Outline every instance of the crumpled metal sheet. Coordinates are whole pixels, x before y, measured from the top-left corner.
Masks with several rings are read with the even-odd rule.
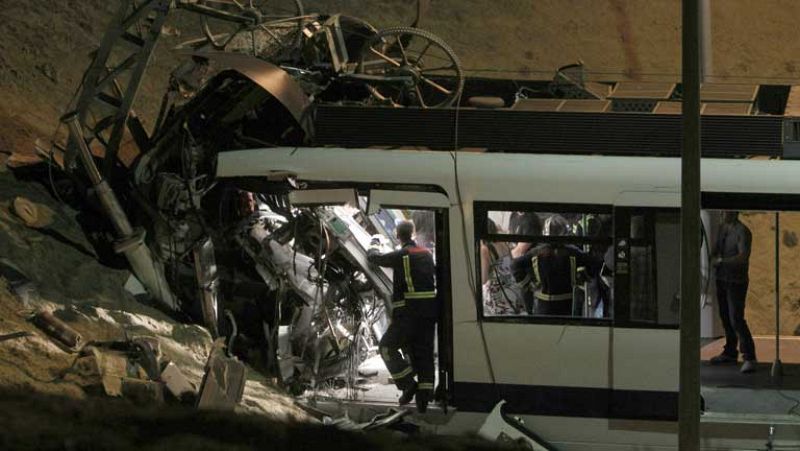
[[[363,423],[357,423],[350,419],[346,413],[343,417],[334,419],[326,415],[323,419],[323,424],[327,426],[332,426],[342,430],[353,431],[366,431],[379,429],[391,426],[402,421],[404,417],[411,411],[404,409],[389,408],[386,411],[374,416],[370,421]]]
[[[218,69],[232,69],[244,75],[273,95],[291,114],[308,135],[308,130],[305,123],[304,116],[306,109],[311,105],[311,101],[302,89],[287,72],[275,65],[254,57],[242,54],[214,51],[196,51],[189,54],[196,57],[205,58],[213,62]]]

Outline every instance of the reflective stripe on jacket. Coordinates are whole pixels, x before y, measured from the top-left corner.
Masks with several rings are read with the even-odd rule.
[[[373,263],[393,269],[393,286],[392,307],[396,309],[405,307],[417,314],[428,317],[437,317],[439,311],[435,285],[435,267],[432,254],[428,249],[418,246],[413,241],[405,244],[399,251],[381,254],[371,250],[368,254],[368,259]]]
[[[586,270],[585,266],[579,264],[577,256],[569,253],[562,249],[560,253],[555,251],[542,253],[531,258],[531,264],[535,289],[534,297],[543,301],[558,301],[571,300],[573,296],[573,289],[577,284],[579,274]]]

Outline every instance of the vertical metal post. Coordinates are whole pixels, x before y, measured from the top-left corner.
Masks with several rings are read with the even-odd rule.
[[[114,245],[115,251],[126,256],[133,272],[147,289],[150,295],[159,300],[173,310],[178,310],[178,301],[173,295],[165,278],[161,264],[156,261],[145,244],[144,230],[134,230],[112,188],[102,176],[95,164],[91,151],[83,136],[78,113],[74,112],[61,117],[62,122],[68,126],[70,138],[77,146],[81,160],[102,207],[108,218],[114,227],[119,239]]]
[[[683,451],[699,450],[700,381],[699,376],[700,297],[701,293],[700,266],[700,165],[701,161],[700,126],[700,9],[699,0],[682,0],[682,29],[683,145],[681,179],[682,186],[681,209],[681,276],[679,406],[679,449]]]
[[[780,222],[779,218],[780,212],[776,211],[775,214],[775,329],[775,344],[776,356],[771,369],[771,379],[774,385],[780,386],[782,382],[782,364],[780,358]]]
[[[713,52],[712,39],[711,16],[711,0],[701,0],[701,11],[702,29],[701,33],[702,45],[702,51],[701,55],[702,59],[702,82],[709,82],[713,74]]]

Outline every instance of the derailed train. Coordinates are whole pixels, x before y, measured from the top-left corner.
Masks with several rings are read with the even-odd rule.
[[[222,223],[243,225],[244,242],[259,242],[243,260],[239,255],[234,266],[264,267],[272,274],[293,277],[292,248],[280,244],[298,240],[298,274],[304,267],[312,285],[328,257],[329,242],[336,242],[332,268],[346,267],[348,277],[325,271],[327,290],[339,280],[350,286],[350,306],[357,306],[363,320],[357,328],[345,315],[347,303],[319,304],[317,313],[335,305],[339,316],[323,314],[316,317],[300,301],[294,304],[313,327],[294,329],[293,345],[310,339],[332,375],[346,366],[333,342],[358,354],[380,333],[381,318],[370,324],[372,300],[387,294],[389,276],[364,264],[363,253],[369,233],[388,233],[387,222],[374,221],[373,213],[386,209],[404,210],[425,209],[435,216],[437,292],[444,306],[438,334],[438,383],[444,402],[456,408],[440,431],[477,430],[497,401],[505,398],[507,410],[523,417],[534,431],[560,449],[657,449],[674,447],[677,442],[679,327],[674,307],[678,276],[679,161],[667,158],[461,153],[434,151],[310,148],[294,145],[246,150],[210,148],[207,173],[215,184],[202,213]],[[603,237],[578,236],[553,240],[573,240],[580,245],[602,244],[626,251],[614,253],[615,267],[629,269],[613,273],[613,301],[603,316],[546,317],[522,314],[495,318],[484,311],[476,281],[481,269],[477,250],[482,241],[546,241],[548,237],[490,234],[486,220],[510,212],[556,213],[564,215],[600,215],[612,218],[612,226]],[[792,181],[798,168],[795,162],[704,160],[704,209],[772,209],[774,196],[780,193],[784,210],[798,209],[798,192]],[[734,418],[717,418],[701,426],[704,448],[760,446],[768,435],[766,424],[742,424]],[[296,375],[313,385],[324,366],[298,346],[291,351],[305,363]],[[653,287],[646,300],[636,298],[637,271],[645,271]],[[632,265],[626,259],[637,248],[647,249],[648,265]],[[235,202],[214,200],[214,190],[238,193]],[[797,441],[799,430],[789,425],[780,428],[786,441]],[[302,300],[302,281],[285,281]],[[635,302],[647,302],[652,316],[636,316],[641,306]],[[646,224],[647,234],[635,237],[633,223]],[[189,259],[183,261],[185,281],[194,273]],[[224,267],[223,246],[219,246],[217,267]],[[311,201],[331,205],[306,209]],[[263,212],[253,216],[254,204],[263,205]],[[178,162],[183,151],[170,147]],[[627,177],[617,177],[620,168],[626,168]],[[266,305],[274,305],[279,297],[273,296]],[[742,182],[731,187],[731,176]],[[270,254],[268,261],[256,257]]]
[[[456,55],[439,37],[413,26],[378,30],[360,18],[306,12],[299,0],[261,2],[124,0],[85,76],[73,112],[61,119],[71,128],[63,164],[86,210],[102,210],[102,215],[91,214],[101,255],[123,254],[150,294],[172,312],[205,324],[214,335],[235,336],[233,351],[298,391],[332,379],[352,384],[359,364],[371,354],[388,324],[391,272],[367,265],[366,250],[374,234],[382,236],[387,250],[391,248],[393,223],[410,212],[390,209],[368,217],[356,192],[350,207],[317,205],[300,208],[298,202],[289,203],[290,193],[301,185],[290,173],[275,173],[266,178],[222,180],[215,178],[217,155],[230,150],[269,146],[298,146],[312,139],[312,103],[329,102],[436,108],[450,105],[459,98],[465,81]],[[184,43],[177,49],[191,58],[173,72],[152,132],[147,131],[130,108],[168,14],[177,8],[200,15],[204,37]],[[429,2],[419,1],[416,25]],[[126,132],[136,146],[120,146]]]
[[[130,173],[139,201],[134,207],[130,217],[146,218],[148,243],[157,261],[164,263],[164,276],[172,292],[183,302],[178,307],[220,335],[230,335],[234,323],[237,328],[236,351],[298,390],[337,377],[352,381],[359,363],[369,356],[387,325],[387,302],[391,295],[391,274],[367,264],[366,253],[372,235],[381,234],[389,247],[393,236],[385,227],[394,223],[393,216],[383,222],[366,216],[358,206],[313,206],[300,208],[289,201],[294,182],[290,174],[272,174],[267,180],[251,179],[224,181],[215,178],[216,153],[243,147],[252,142],[290,142],[303,132],[287,111],[259,85],[236,71],[227,71],[213,79],[208,88],[169,118],[155,147],[138,161]],[[250,108],[241,108],[248,98]]]

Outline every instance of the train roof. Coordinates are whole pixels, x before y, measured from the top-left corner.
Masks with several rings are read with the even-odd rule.
[[[284,172],[295,173],[297,180],[346,184],[407,185],[432,186],[441,188],[453,202],[456,198],[456,159],[458,164],[458,183],[461,197],[465,201],[538,202],[608,204],[618,203],[621,197],[640,197],[646,206],[648,195],[661,194],[659,202],[679,207],[680,177],[680,158],[665,158],[586,155],[534,154],[504,154],[460,152],[456,155],[450,152],[427,151],[294,147],[231,151],[218,154],[217,177],[259,177]],[[756,195],[800,195],[800,161],[757,159],[724,159],[704,158],[701,165],[702,191],[712,193],[736,193]]]

